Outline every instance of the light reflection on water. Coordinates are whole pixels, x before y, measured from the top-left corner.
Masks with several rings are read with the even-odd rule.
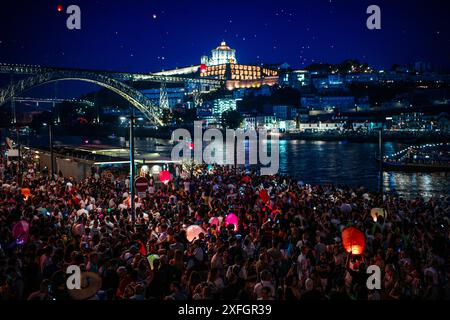
[[[280,173],[290,174],[307,183],[313,184],[331,182],[337,184],[346,184],[354,187],[363,186],[371,190],[377,190],[378,182],[378,165],[374,159],[378,149],[378,144],[362,143],[330,142],[306,141],[299,142],[293,141],[280,141]],[[384,188],[388,191],[395,189],[399,194],[410,197],[422,196],[427,198],[433,196],[449,195],[450,188],[450,180],[447,173],[417,173],[385,172],[383,176]],[[404,148],[404,144],[394,143],[385,143],[385,154],[396,152]]]
[[[280,156],[279,160],[280,166],[279,173],[284,174],[289,174],[306,183],[313,184],[331,183],[348,185],[354,187],[362,186],[370,190],[378,190],[378,165],[375,159],[378,149],[378,145],[369,143],[349,143],[344,141],[338,142],[281,140],[279,144]],[[403,196],[410,197],[422,196],[426,198],[444,196],[448,195],[450,190],[450,180],[447,173],[417,173],[395,172],[383,172],[383,184],[386,191],[396,191]],[[384,147],[387,155],[405,148],[405,144],[395,143],[386,143]]]

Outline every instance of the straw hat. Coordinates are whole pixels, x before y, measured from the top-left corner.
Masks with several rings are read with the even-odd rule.
[[[96,273],[92,272],[81,272],[81,289],[76,289],[68,290],[69,294],[73,300],[86,300],[93,297],[100,289],[102,285],[102,280],[100,276]]]

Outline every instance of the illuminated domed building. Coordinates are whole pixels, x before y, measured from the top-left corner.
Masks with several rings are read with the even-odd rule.
[[[276,66],[260,65],[245,65],[237,63],[236,51],[228,46],[224,40],[216,49],[211,50],[211,56],[201,56],[201,65],[192,66],[188,67],[154,73],[154,75],[165,75],[169,76],[186,75],[208,79],[223,80],[224,85],[227,89],[232,90],[236,88],[257,88],[266,85],[271,86],[277,84],[279,79],[279,75]]]
[[[212,66],[231,63],[232,64],[236,64],[237,62],[235,54],[236,53],[234,49],[232,49],[228,46],[227,45],[225,41],[222,41],[220,45],[215,50],[214,48],[211,52],[211,58],[206,57],[208,56],[203,56],[202,59],[202,64],[204,64],[207,66]]]
[[[211,57],[201,56],[200,77],[210,78],[224,80],[226,81],[226,87],[230,90],[237,88],[242,88],[259,87],[263,85],[275,85],[278,81],[278,72],[263,66],[255,65],[243,65],[237,64],[236,51],[228,46],[225,41],[222,41],[220,45],[215,49],[211,51]]]

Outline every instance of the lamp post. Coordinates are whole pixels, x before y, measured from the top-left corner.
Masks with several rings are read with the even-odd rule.
[[[21,152],[20,137],[19,126],[17,122],[15,123],[16,127],[17,144],[18,160],[18,184],[20,185],[22,182],[22,175]]]
[[[135,156],[134,151],[134,122],[135,120],[134,109],[132,106],[132,115],[129,117],[130,121],[130,135],[129,139],[130,157],[130,195],[131,199],[130,203],[131,209],[132,222],[134,223],[136,218],[135,205],[135,192],[134,188],[135,172],[134,160]]]
[[[52,179],[53,179],[54,171],[54,160],[53,141],[53,120],[52,118],[49,122],[49,139],[50,157],[50,174]]]
[[[382,121],[381,127],[379,131],[379,191],[382,195],[383,191],[383,162],[384,154],[383,135],[383,131],[384,125]]]

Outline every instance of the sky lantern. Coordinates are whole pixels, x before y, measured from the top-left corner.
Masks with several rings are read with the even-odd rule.
[[[31,193],[30,189],[28,188],[21,188],[21,193],[24,197],[26,201],[27,200]]]
[[[250,183],[251,180],[249,176],[244,176],[242,179],[243,182],[247,184]]]
[[[363,253],[365,246],[365,237],[363,233],[359,230],[353,227],[347,227],[349,228],[345,228],[342,232],[342,242],[344,247],[347,252],[355,255],[359,255]]]
[[[29,224],[26,220],[21,220],[13,226],[12,233],[14,240],[15,238],[18,244],[22,244],[27,242],[29,237]]]
[[[131,207],[131,196],[128,196],[123,202],[123,204],[127,206],[127,207]]]
[[[280,215],[281,213],[282,212],[278,209],[274,210],[270,213],[273,215]]]
[[[166,170],[162,171],[159,174],[160,181],[165,184],[167,184],[170,180],[170,172]]]
[[[209,220],[209,224],[212,226],[216,225],[214,226],[216,226],[220,224],[220,222],[218,218],[219,217],[213,217]]]
[[[154,262],[155,260],[159,260],[160,258],[160,256],[156,254],[152,254],[148,256],[147,259],[150,265],[152,271],[154,268]]]
[[[234,226],[234,231],[237,231],[238,229],[238,221],[239,223],[238,217],[233,213],[231,213],[227,215],[225,221],[226,226],[233,224]]]
[[[371,211],[371,215],[373,219],[374,222],[377,222],[379,216],[385,217],[386,216],[385,212],[383,208],[372,208]]]
[[[350,213],[352,211],[352,207],[351,205],[347,203],[343,203],[340,207],[341,212],[346,213]]]
[[[186,235],[189,242],[191,242],[200,238],[200,235],[201,233],[206,234],[206,232],[204,230],[204,229],[197,225],[190,225],[186,230]]]
[[[261,191],[260,189],[259,195],[262,201],[265,203],[269,202],[269,198],[268,193],[266,189],[262,189]]]
[[[85,227],[82,223],[78,223],[75,225],[73,225],[72,229],[72,233],[75,235],[82,236],[85,232]]]

